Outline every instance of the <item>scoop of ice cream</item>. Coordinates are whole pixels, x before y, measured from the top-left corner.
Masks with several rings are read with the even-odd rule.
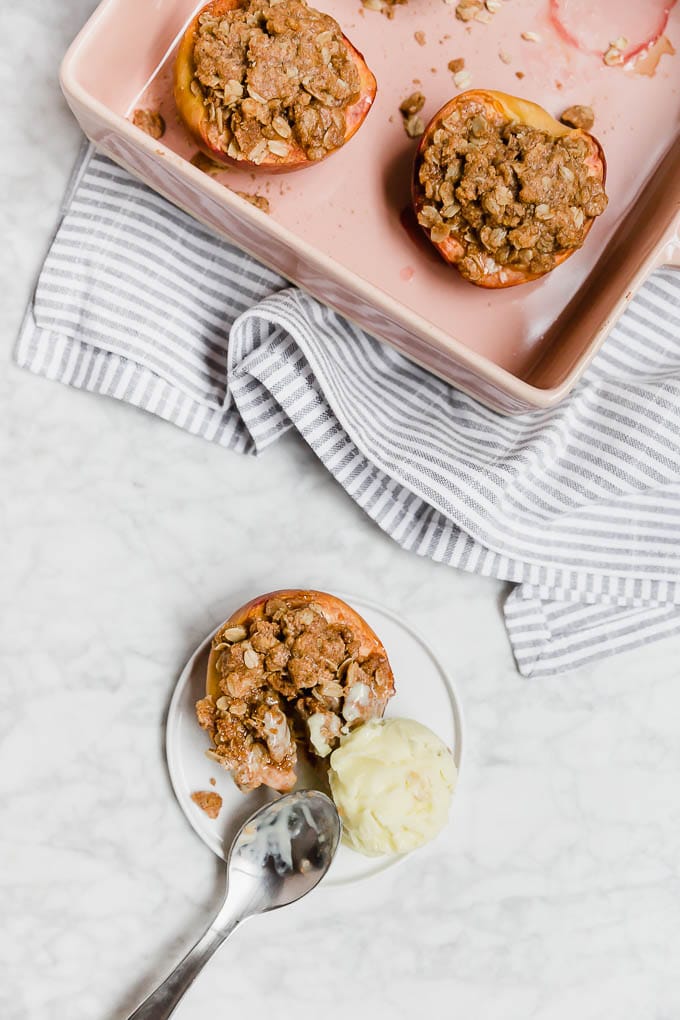
[[[443,742],[427,727],[409,719],[390,719],[367,722],[347,736],[331,756],[329,777],[332,794],[344,826],[344,841],[367,856],[404,853],[420,847],[435,837],[446,823],[457,774],[452,754]]]

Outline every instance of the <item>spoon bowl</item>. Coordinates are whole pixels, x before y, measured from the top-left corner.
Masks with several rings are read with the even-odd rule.
[[[227,859],[225,898],[210,927],[168,977],[130,1016],[127,1020],[166,1020],[174,1011],[187,989],[216,950],[242,922],[249,918],[290,904],[300,899],[317,886],[330,867],[339,844],[342,828],[338,813],[332,801],[324,794],[313,789],[289,794],[267,804],[248,818],[236,835]]]
[[[243,824],[232,845],[227,862],[227,895],[224,906],[238,909],[242,919],[290,904],[307,894],[321,881],[331,864],[340,840],[341,824],[336,808],[330,798],[318,791],[306,790],[284,796],[258,810]]]

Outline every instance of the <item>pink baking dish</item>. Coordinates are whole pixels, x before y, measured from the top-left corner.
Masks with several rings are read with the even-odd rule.
[[[341,0],[321,0],[317,5],[336,17],[378,78],[378,97],[357,136],[331,158],[307,170],[282,176],[231,170],[212,177],[188,162],[197,150],[177,120],[171,93],[172,57],[182,31],[202,4],[192,0],[104,0],[69,49],[60,71],[64,94],[83,129],[96,146],[168,199],[413,360],[502,413],[516,414],[557,404],[568,393],[641,283],[659,265],[680,265],[680,55],[663,57],[653,78],[606,66],[600,57],[582,52],[558,35],[548,17],[549,0],[510,0],[487,23],[463,24],[443,0],[416,0],[396,8],[393,20]],[[426,119],[457,91],[446,63],[462,55],[473,86],[519,93],[558,114],[571,103],[588,103],[596,109],[596,132],[607,153],[609,209],[595,224],[584,249],[542,281],[492,293],[469,285],[405,226],[414,143],[404,135],[398,103],[417,88],[426,94]],[[153,140],[125,119],[139,106],[159,109],[169,126],[161,142]],[[230,188],[268,195],[273,212],[269,217],[232,193]],[[673,9],[665,33],[680,50],[680,9]],[[521,38],[527,29],[541,36],[538,42]],[[425,32],[424,46],[414,37]]]

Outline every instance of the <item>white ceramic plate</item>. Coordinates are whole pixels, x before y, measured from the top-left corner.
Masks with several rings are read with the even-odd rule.
[[[234,835],[247,816],[277,794],[263,789],[244,795],[236,787],[229,774],[206,757],[207,735],[198,727],[194,713],[194,702],[204,694],[206,665],[213,631],[199,645],[182,671],[170,703],[166,729],[166,752],[171,781],[179,803],[191,826],[211,850],[223,859]],[[452,683],[440,661],[419,635],[402,619],[388,610],[359,598],[339,595],[363,616],[383,642],[395,675],[396,693],[389,703],[386,716],[412,718],[428,726],[452,748],[457,768],[461,768],[463,741],[462,712]],[[371,876],[399,862],[403,857],[368,858],[342,845],[323,885],[342,885]],[[217,820],[211,820],[191,799],[191,792],[213,789],[223,797],[223,807]],[[214,788],[209,781],[212,776],[216,781]]]

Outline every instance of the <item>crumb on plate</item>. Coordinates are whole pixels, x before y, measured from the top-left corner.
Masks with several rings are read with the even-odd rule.
[[[467,22],[476,18],[477,14],[484,9],[484,3],[480,0],[459,0],[456,7],[455,13],[457,18],[463,22]]]
[[[222,797],[217,793],[213,791],[197,791],[191,794],[192,801],[212,819],[216,819],[220,812],[222,805]]]
[[[381,643],[363,620],[341,601],[321,592],[284,591],[254,603],[255,609],[246,608],[236,623],[229,619],[215,634],[212,644],[213,656],[209,674],[212,691],[195,704],[198,724],[209,733],[212,746],[205,751],[207,757],[232,773],[237,786],[244,792],[264,785],[283,792],[291,790],[297,781],[298,746],[320,759],[329,755],[349,728],[381,715],[394,689],[392,673]]]
[[[422,92],[416,91],[401,102],[399,109],[402,116],[402,121],[406,134],[411,138],[415,138],[419,137],[423,134],[425,127],[424,120],[418,115],[425,105],[426,99]]]

